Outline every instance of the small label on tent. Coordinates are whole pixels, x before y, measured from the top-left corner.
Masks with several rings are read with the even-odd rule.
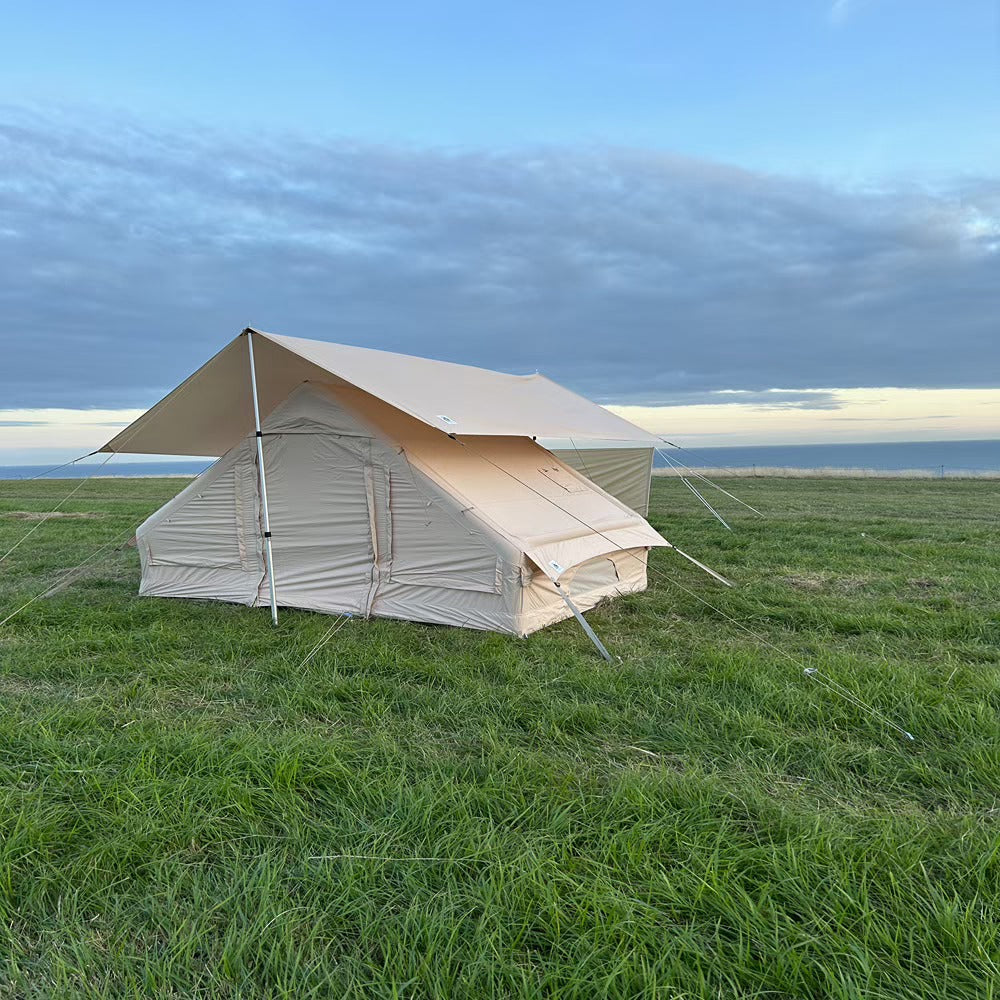
[[[447,425],[456,425],[457,422],[446,415],[438,415],[438,419]]]
[[[565,568],[555,561],[550,561],[549,565],[555,571],[557,575],[561,575],[565,570]]]

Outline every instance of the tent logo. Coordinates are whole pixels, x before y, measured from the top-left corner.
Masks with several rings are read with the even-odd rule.
[[[450,426],[452,425],[456,425],[456,421],[446,415],[438,415],[438,419],[443,423]]]

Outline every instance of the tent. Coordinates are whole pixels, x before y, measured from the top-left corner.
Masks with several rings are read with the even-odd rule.
[[[633,507],[645,509],[654,436],[540,375],[518,376],[391,353],[269,334],[249,327],[176,389],[108,442],[100,451],[223,457],[138,527],[136,538],[142,566],[141,595],[212,599],[258,606],[280,606],[462,626],[526,635],[572,614],[577,616],[603,599],[645,589],[648,549],[669,544]],[[537,439],[572,442],[569,450],[600,470],[593,478],[539,444]]]

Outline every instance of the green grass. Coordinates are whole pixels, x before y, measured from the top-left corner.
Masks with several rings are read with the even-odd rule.
[[[654,552],[651,590],[596,609],[587,616],[621,663],[604,664],[572,621],[525,639],[387,621],[350,621],[304,669],[299,664],[332,619],[292,610],[272,629],[267,609],[137,598],[137,554],[115,548],[90,573],[0,627],[0,996],[313,997],[1000,997],[1000,629],[999,483],[942,481],[750,480],[736,490],[770,516],[763,522],[729,503],[735,534],[706,517],[679,483],[657,480],[651,519],[671,540],[739,583],[729,592],[668,551]],[[0,618],[177,492],[180,482],[92,480],[62,509],[100,516],[49,520],[0,567]],[[72,483],[0,483],[0,553],[32,525],[9,511],[48,511]],[[802,673],[812,666],[918,737],[910,744],[881,721]]]

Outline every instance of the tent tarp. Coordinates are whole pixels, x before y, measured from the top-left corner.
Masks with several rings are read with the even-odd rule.
[[[312,380],[360,388],[430,427],[463,437],[478,435],[612,440],[652,446],[657,438],[598,405],[539,375],[516,376],[477,368],[374,350],[253,331],[261,415],[269,414],[299,383]],[[182,384],[102,447],[101,451],[153,454],[220,456],[227,452],[253,428],[246,330]]]

